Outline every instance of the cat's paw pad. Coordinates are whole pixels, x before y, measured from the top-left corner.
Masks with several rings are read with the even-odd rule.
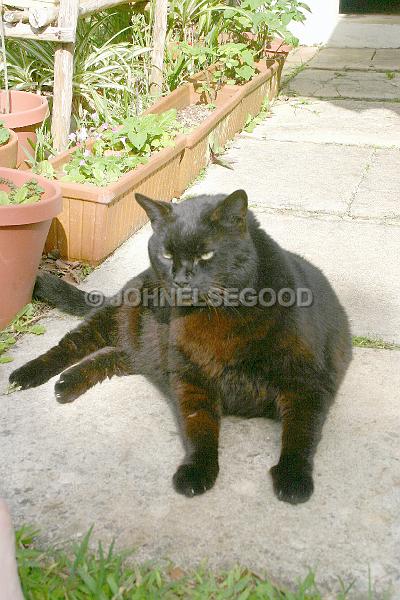
[[[173,478],[174,487],[176,491],[188,497],[192,497],[196,495],[202,494],[213,487],[218,474],[219,469],[217,464],[211,464],[206,466],[193,463],[181,465],[177,470]]]
[[[279,463],[270,469],[273,481],[274,491],[278,499],[293,504],[305,503],[312,495],[314,488],[312,476],[307,470],[296,468],[288,468],[288,465],[281,466]]]
[[[34,361],[32,361],[13,371],[9,378],[9,383],[21,389],[27,389],[41,385],[50,379],[51,375],[43,365]]]
[[[64,404],[73,402],[77,398],[85,391],[82,387],[82,381],[81,381],[71,373],[67,371],[61,375],[59,379],[55,385],[55,396],[58,403]]]

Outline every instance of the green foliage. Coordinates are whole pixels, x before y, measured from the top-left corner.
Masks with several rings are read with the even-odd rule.
[[[304,12],[310,10],[306,4],[298,0],[241,0],[238,5],[228,7],[222,3],[209,9],[213,12],[219,12],[221,16],[215,24],[215,30],[210,31],[210,38],[216,41],[218,35],[225,32],[229,39],[233,41],[245,43],[261,56],[267,44],[275,37],[280,37],[291,43],[296,41],[286,27],[293,21],[304,21]],[[248,34],[251,34],[250,40]]]
[[[0,123],[0,146],[5,144],[9,141],[10,137],[10,131],[5,126],[3,122],[1,120]]]
[[[36,323],[37,319],[42,315],[45,306],[39,302],[34,302],[25,306],[15,317],[11,323],[7,328],[0,332],[0,364],[9,362],[13,360],[12,358],[6,355],[6,353],[15,343],[18,336],[25,333],[37,335],[42,335],[45,331],[44,326]]]
[[[189,72],[193,74],[208,68],[215,64],[217,68],[204,75],[205,79],[203,87],[208,102],[212,102],[215,96],[215,91],[219,89],[225,84],[231,85],[247,83],[257,72],[254,52],[248,48],[246,44],[232,42],[212,47],[206,47],[202,45],[192,46],[182,41],[178,47],[179,58],[176,62],[175,67],[169,74],[169,85],[172,90],[182,82],[182,77]]]
[[[119,127],[112,128],[105,124],[95,133],[96,141],[92,144],[84,144],[75,150],[70,161],[64,167],[65,175],[62,180],[80,183],[90,183],[100,187],[116,181],[125,173],[143,163],[147,162],[152,152],[173,145],[175,136],[183,130],[176,119],[176,110],[172,109],[163,113],[128,117],[124,119]]]
[[[111,12],[98,13],[85,19],[80,19],[78,23],[74,60],[73,87],[73,113],[75,117],[81,117],[84,110],[101,114],[106,119],[115,114],[120,114],[123,108],[131,111],[137,94],[145,95],[148,91],[148,76],[144,67],[146,56],[150,51],[150,46],[135,45],[133,28],[130,24],[132,12],[122,7]],[[54,44],[42,41],[18,39],[6,41],[9,85],[14,88],[33,91],[37,90],[44,94],[52,94],[54,65]],[[0,84],[4,85],[1,79],[4,75],[0,72]]]
[[[400,350],[400,345],[382,340],[383,339],[374,339],[362,336],[353,336],[352,341],[354,347],[371,348],[377,349],[396,350]]]
[[[260,113],[256,117],[252,117],[249,115],[245,125],[244,130],[249,133],[252,133],[257,125],[264,121],[265,119],[269,117],[271,113],[270,106],[270,102],[268,96],[264,101]]]
[[[52,165],[49,161],[50,160],[43,160],[38,162],[32,167],[32,171],[37,174],[50,180],[54,180],[56,176],[56,173]]]
[[[18,187],[10,180],[4,178],[0,178],[0,183],[9,187],[10,191],[8,192],[0,190],[0,206],[33,204],[40,200],[44,191],[39,185],[36,180],[30,180],[23,184],[22,186]]]

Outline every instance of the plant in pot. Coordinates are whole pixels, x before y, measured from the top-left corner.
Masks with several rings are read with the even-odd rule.
[[[31,173],[5,168],[0,168],[0,330],[4,328],[18,312],[25,305],[30,301],[36,275],[45,242],[52,219],[61,211],[62,206],[61,191],[58,183],[49,181]]]
[[[0,167],[15,168],[17,160],[18,144],[18,138],[16,134],[11,130],[4,126],[4,124],[0,119]]]

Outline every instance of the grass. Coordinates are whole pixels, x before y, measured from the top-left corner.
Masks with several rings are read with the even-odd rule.
[[[36,323],[50,308],[45,304],[35,300],[23,308],[16,316],[8,327],[0,332],[0,364],[13,361],[12,357],[8,356],[7,352],[15,343],[18,337],[24,334],[42,335],[45,331],[45,326]]]
[[[270,102],[268,96],[264,101],[259,114],[254,118],[249,115],[244,128],[244,131],[248,133],[252,133],[258,124],[262,123],[266,119],[271,116]]]
[[[354,347],[371,348],[379,349],[394,350],[400,350],[400,345],[382,340],[383,339],[372,339],[367,337],[361,336],[353,336],[352,340]]]
[[[396,73],[391,71],[387,71],[386,74],[386,75],[389,80],[393,80],[396,76]]]
[[[96,552],[90,549],[91,529],[81,542],[68,549],[52,548],[44,550],[39,547],[37,541],[37,533],[31,527],[22,527],[16,534],[17,558],[21,582],[26,600],[173,600],[177,599],[194,600],[322,600],[322,596],[318,591],[313,572],[309,573],[303,582],[299,583],[295,592],[284,590],[271,581],[239,566],[218,575],[203,567],[196,570],[186,571],[171,564],[157,566],[151,563],[137,564],[132,557],[132,553],[117,552],[112,544],[106,551],[100,543]],[[346,600],[352,584],[346,587],[339,581],[340,590],[334,597],[338,600]],[[369,584],[368,600],[376,598]]]

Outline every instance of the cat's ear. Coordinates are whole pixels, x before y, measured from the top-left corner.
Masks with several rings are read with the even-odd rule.
[[[211,222],[229,228],[236,227],[243,231],[246,228],[247,218],[248,196],[244,190],[237,190],[224,198],[214,209],[210,216]]]
[[[163,223],[171,219],[173,209],[172,204],[162,201],[155,200],[148,197],[139,193],[135,193],[135,197],[140,206],[144,209],[150,220],[153,227],[158,226]]]

